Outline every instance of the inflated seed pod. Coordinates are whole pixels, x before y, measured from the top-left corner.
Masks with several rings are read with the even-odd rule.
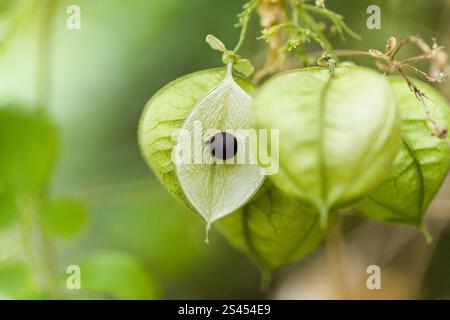
[[[430,203],[439,189],[448,173],[450,166],[450,147],[447,140],[432,135],[437,126],[443,129],[450,129],[450,108],[445,98],[429,85],[421,81],[413,80],[416,85],[430,98],[424,100],[425,108],[410,90],[403,78],[399,77],[389,77],[390,81],[396,94],[402,119],[402,142],[400,150],[393,164],[390,169],[388,178],[375,192],[371,194],[355,207],[366,216],[377,220],[413,224],[423,228],[423,220]],[[430,112],[434,125],[427,115],[426,110]]]
[[[397,109],[396,97],[390,84],[383,76],[372,70],[359,67],[336,67],[333,73],[323,68],[312,68],[292,71],[276,76],[265,83],[254,97],[253,106],[257,128],[279,129],[279,173],[269,177],[281,190],[300,199],[320,212],[324,225],[330,212],[350,206],[377,188],[386,178],[400,145],[400,121]]]

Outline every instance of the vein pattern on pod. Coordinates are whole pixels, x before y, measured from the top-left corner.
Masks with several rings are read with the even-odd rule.
[[[282,266],[302,258],[314,250],[320,243],[326,233],[320,227],[318,214],[311,208],[306,207],[297,199],[287,195],[272,184],[268,178],[260,190],[249,203],[232,214],[225,217],[218,222],[219,227],[233,245],[250,256],[253,261],[264,271],[273,271]],[[332,226],[335,219],[331,218],[329,225]]]
[[[379,186],[385,179],[400,145],[400,121],[397,110],[395,95],[388,81],[376,72],[369,69],[357,67],[337,67],[331,77],[328,69],[314,68],[291,71],[276,77],[265,83],[254,98],[254,109],[257,127],[267,129],[280,128],[279,157],[280,173],[269,177],[278,187],[287,193],[295,196],[317,209],[321,214],[324,226],[330,212],[349,206],[361,199]]]
[[[189,208],[194,209],[184,194],[179,183],[175,173],[175,165],[172,160],[172,153],[177,141],[173,139],[174,133],[181,128],[186,119],[201,99],[211,90],[222,82],[226,73],[225,68],[217,68],[200,71],[186,75],[173,81],[165,86],[155,93],[147,103],[139,122],[138,133],[138,141],[141,152],[145,160],[156,176],[168,191]],[[235,75],[235,79],[241,88],[250,93],[253,93],[253,85],[248,81]]]
[[[390,81],[396,93],[399,103],[399,107],[402,118],[402,144],[395,160],[389,171],[388,179],[375,191],[358,204],[356,208],[367,217],[377,220],[401,223],[412,224],[419,226],[428,238],[423,222],[424,216],[433,198],[439,189],[448,173],[450,166],[450,148],[447,141],[432,136],[433,126],[422,105],[410,91],[403,78],[399,77],[389,77]],[[426,93],[429,98],[425,102],[435,121],[442,127],[450,128],[450,109],[447,102],[435,89],[422,81],[414,80],[418,87]]]
[[[200,213],[207,223],[207,230],[212,222],[234,211],[246,203],[259,188],[264,180],[264,176],[256,162],[255,150],[248,138],[246,129],[250,129],[251,105],[251,98],[234,80],[232,74],[232,66],[230,63],[225,78],[220,84],[201,99],[183,124],[176,151],[183,159],[176,164],[176,172],[178,180],[185,195],[194,208]],[[211,147],[211,142],[217,143],[220,139],[224,143],[231,143],[232,154],[218,156],[218,151],[231,149],[226,145],[216,147],[216,152]]]

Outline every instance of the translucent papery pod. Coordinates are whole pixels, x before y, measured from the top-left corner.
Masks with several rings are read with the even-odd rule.
[[[174,159],[177,178],[185,195],[194,208],[199,212],[206,222],[208,231],[212,222],[234,211],[246,203],[260,187],[264,179],[261,169],[257,164],[255,135],[250,127],[251,111],[251,98],[234,80],[232,74],[232,64],[229,64],[224,80],[199,101],[185,121],[179,133]]]
[[[226,73],[226,68],[216,68],[196,72],[177,79],[171,82],[156,92],[147,103],[139,122],[138,131],[138,141],[141,152],[148,165],[158,179],[166,189],[186,206],[193,209],[182,190],[175,172],[175,166],[172,160],[173,152],[178,140],[174,139],[175,134],[182,126],[187,118],[201,99],[222,82]],[[250,94],[253,92],[253,85],[247,80],[241,77],[235,75],[234,78],[238,85]]]

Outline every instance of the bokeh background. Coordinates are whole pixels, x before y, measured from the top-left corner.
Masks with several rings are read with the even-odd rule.
[[[50,180],[36,194],[43,199],[43,218],[33,215],[35,204],[22,189],[17,198],[0,185],[0,297],[5,299],[54,298],[156,299],[220,299],[269,298],[294,299],[317,298],[450,298],[450,180],[442,189],[426,218],[434,240],[429,245],[415,228],[370,222],[350,212],[345,214],[342,223],[342,238],[338,247],[325,244],[310,256],[275,273],[269,290],[260,290],[260,272],[246,257],[232,248],[216,230],[212,232],[209,246],[204,245],[204,224],[163,189],[142,159],[136,141],[137,122],[146,102],[157,90],[170,81],[191,72],[220,65],[220,56],[204,43],[205,34],[212,33],[231,46],[236,42],[239,31],[233,27],[244,0],[58,0],[0,0],[0,108],[8,108],[9,114],[0,118],[0,172],[17,172],[17,176],[31,177],[35,167],[46,161],[31,154],[21,155],[11,168],[4,164],[8,152],[14,152],[15,146],[45,139],[48,156],[56,153],[55,164],[48,173]],[[335,42],[336,48],[382,49],[389,36],[420,35],[426,39],[436,36],[440,44],[450,47],[450,0],[387,0],[383,1],[329,0],[327,6],[345,16],[349,25],[362,36],[362,41]],[[257,63],[261,60],[264,43],[255,39],[259,34],[258,21],[254,19],[242,54]],[[382,267],[382,290],[369,291],[366,287],[366,269],[371,263]],[[65,290],[68,265],[80,265],[82,269],[82,290]],[[372,3],[381,7],[382,30],[367,30],[367,8]],[[81,30],[66,29],[67,9],[72,3],[81,7]],[[38,110],[45,113],[49,119],[31,120],[27,118]],[[437,86],[450,99],[450,87],[448,83]],[[53,11],[54,19],[47,26],[44,17]],[[355,59],[358,63],[373,66],[371,60]],[[46,127],[49,121],[56,125],[56,133]]]

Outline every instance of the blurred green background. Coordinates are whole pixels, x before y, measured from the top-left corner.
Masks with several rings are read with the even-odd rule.
[[[85,0],[57,1],[53,20],[47,33],[41,19],[51,9],[41,4],[46,1],[0,0],[0,107],[9,111],[0,117],[0,171],[6,178],[0,177],[0,298],[58,298],[215,299],[316,297],[312,295],[283,295],[283,283],[295,277],[292,270],[314,263],[320,252],[276,274],[271,292],[260,292],[260,271],[243,255],[231,248],[217,231],[212,232],[209,247],[204,244],[204,224],[169,195],[154,177],[141,157],[136,140],[137,122],[146,102],[157,90],[170,81],[191,72],[220,65],[220,56],[204,43],[205,34],[212,33],[231,46],[237,41],[239,31],[233,27],[244,0]],[[383,1],[329,0],[327,6],[344,15],[352,28],[362,35],[363,41],[336,42],[336,48],[382,49],[388,37],[419,34],[426,39],[436,35],[442,45],[450,46],[450,1],[388,0]],[[450,267],[450,233],[447,227],[442,233],[423,273],[425,280],[411,298],[424,297],[437,298],[450,296],[450,272],[441,266]],[[242,54],[258,64],[264,43],[255,40],[259,33],[255,18]],[[65,291],[66,267],[80,264],[82,272],[82,290]],[[381,6],[382,30],[368,30],[366,9],[371,3]],[[81,30],[66,29],[67,7],[74,4],[81,8]],[[358,217],[348,216],[349,226],[362,224]],[[448,217],[449,210],[447,192],[441,199]],[[27,146],[34,152],[7,155]],[[45,141],[45,150],[34,150],[40,141]],[[439,87],[450,98],[448,83]],[[356,59],[358,63],[372,65],[371,61]],[[37,110],[44,112],[50,120],[37,114]],[[402,227],[386,226],[402,233]],[[37,206],[41,209],[38,218],[34,213]],[[373,242],[376,236],[363,240]]]

